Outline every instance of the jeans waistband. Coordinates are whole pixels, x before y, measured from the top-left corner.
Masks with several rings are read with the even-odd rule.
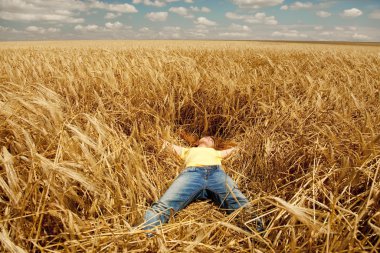
[[[204,166],[189,166],[185,168],[187,169],[192,168],[196,168],[210,170],[215,170],[221,168],[221,165],[208,165]]]

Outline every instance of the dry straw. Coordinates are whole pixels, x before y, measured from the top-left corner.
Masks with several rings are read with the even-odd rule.
[[[376,252],[379,247],[380,215],[379,209],[380,197],[379,173],[380,161],[380,68],[379,47],[239,42],[137,42],[75,42],[35,44],[2,44],[0,56],[0,251],[21,252],[285,252],[293,251],[328,252]],[[227,140],[237,142],[240,152],[224,162],[224,167],[251,201],[253,209],[266,222],[266,232],[256,233],[251,210],[239,210],[229,216],[207,202],[195,203],[173,217],[169,224],[160,227],[155,238],[147,239],[142,231],[132,227],[139,224],[147,207],[161,196],[181,169],[181,161],[174,155],[161,150],[161,137],[180,145],[186,145],[183,132],[193,133],[193,140],[204,134],[214,135],[220,141]]]

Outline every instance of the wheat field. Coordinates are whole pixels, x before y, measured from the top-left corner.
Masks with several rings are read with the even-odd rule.
[[[64,41],[60,42],[0,42],[0,251],[13,252],[271,252],[375,252],[379,249],[380,218],[380,46],[260,42],[172,41]],[[265,222],[265,233],[243,230],[239,223],[253,228],[249,213],[240,210],[228,215],[209,202],[196,202],[174,216],[169,223],[160,227],[157,237],[148,239],[142,230],[132,228],[140,223],[146,209],[162,195],[182,169],[181,161],[174,155],[162,149],[160,137],[182,146],[189,145],[180,136],[180,130],[199,136],[207,134],[238,143],[240,152],[224,161],[224,169],[236,182]]]

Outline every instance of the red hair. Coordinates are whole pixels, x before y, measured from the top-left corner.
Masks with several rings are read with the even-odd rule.
[[[222,150],[237,146],[237,144],[235,141],[229,140],[223,140],[223,139],[219,137],[211,136],[212,137],[214,141],[214,148],[217,150]],[[200,137],[193,133],[190,133],[182,129],[180,129],[179,132],[180,137],[187,142],[189,146],[194,147],[196,147],[198,144],[199,139],[200,141]],[[209,136],[211,135],[203,135],[205,136]]]

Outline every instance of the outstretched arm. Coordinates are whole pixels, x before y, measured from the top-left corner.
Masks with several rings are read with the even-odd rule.
[[[181,155],[183,147],[167,142],[169,141],[163,140],[163,148],[166,149],[164,148],[168,148],[172,151],[179,155]]]
[[[222,150],[221,153],[222,158],[225,158],[229,156],[233,153],[239,148],[235,147],[232,147],[234,148],[225,149],[227,150]]]

